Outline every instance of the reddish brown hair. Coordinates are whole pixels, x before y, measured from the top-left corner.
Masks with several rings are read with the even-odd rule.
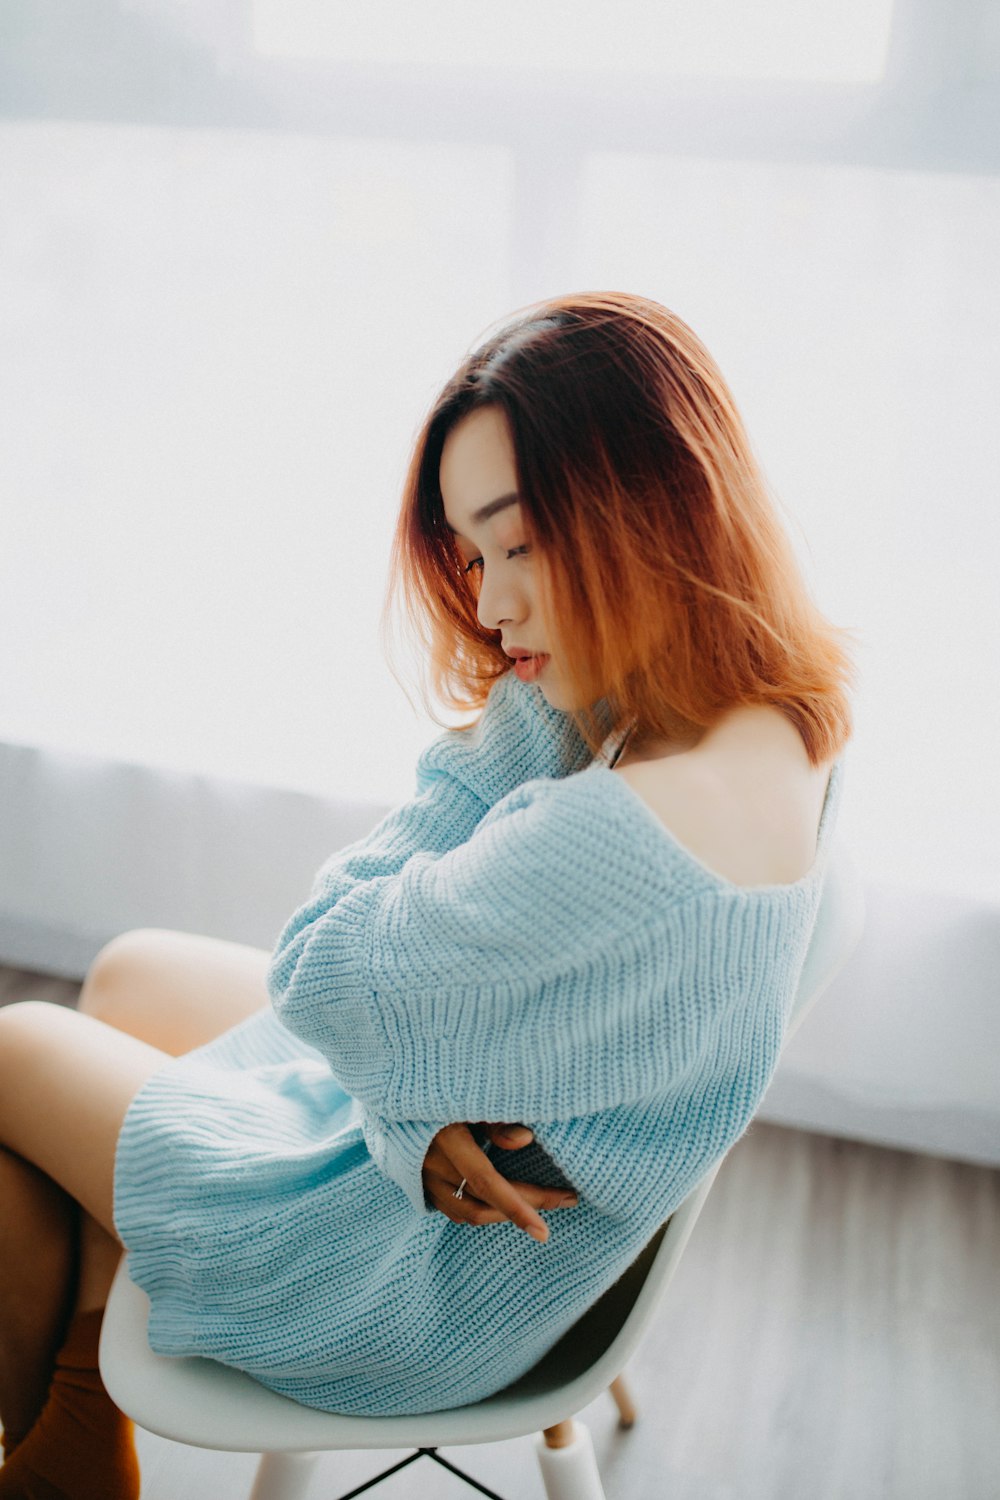
[[[490,404],[505,413],[512,438],[527,541],[543,566],[546,624],[574,702],[592,706],[603,697],[611,715],[574,710],[577,726],[596,756],[606,736],[636,721],[631,742],[686,739],[738,705],[765,704],[780,708],[799,729],[813,765],[837,756],[854,731],[848,692],[855,674],[844,631],[829,624],[810,595],[729,389],[710,354],[683,320],[653,300],[630,294],[593,292],[558,297],[520,310],[468,356],[443,389],[419,431],[408,468],[394,536],[382,628],[385,633],[398,590],[403,594],[405,616],[421,643],[434,695],[451,709],[481,708],[495,679],[510,668],[497,631],[486,631],[477,619],[477,582],[462,572],[461,558],[445,518],[438,471],[446,434],[469,411]]]

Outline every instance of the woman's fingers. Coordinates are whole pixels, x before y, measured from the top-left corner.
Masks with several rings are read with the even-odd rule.
[[[578,1199],[576,1194],[565,1189],[543,1187],[537,1184],[513,1180],[503,1179],[508,1188],[514,1189],[520,1197],[536,1210],[549,1210],[559,1208],[576,1206]],[[509,1216],[486,1207],[487,1216],[476,1222],[498,1222]]]
[[[461,1151],[455,1164],[467,1181],[462,1194],[470,1200],[462,1217],[469,1223],[498,1222],[506,1218],[541,1242],[548,1238],[548,1229],[544,1221],[514,1186],[498,1172],[489,1159],[473,1141],[470,1149]],[[490,1215],[490,1210],[497,1211],[495,1218]]]
[[[493,1143],[505,1149],[521,1149],[533,1140],[533,1132],[524,1125],[500,1122],[485,1124],[488,1134]]]
[[[541,1187],[536,1184],[509,1181],[496,1174],[503,1186],[500,1190],[493,1185],[475,1190],[471,1179],[467,1180],[461,1201],[454,1198],[455,1184],[433,1172],[425,1172],[425,1190],[432,1203],[455,1222],[479,1225],[511,1221],[530,1234],[537,1228],[542,1232],[534,1236],[544,1243],[548,1236],[548,1227],[535,1210],[574,1206],[577,1199],[563,1190]],[[492,1201],[480,1194],[490,1192]]]
[[[511,1221],[544,1244],[548,1237],[548,1228],[536,1209],[566,1206],[566,1191],[523,1182],[513,1183],[501,1175],[476,1141],[467,1124],[455,1123],[437,1132],[425,1158],[423,1178],[425,1190],[432,1203],[454,1221],[475,1224]],[[455,1189],[464,1180],[462,1199],[454,1198]]]

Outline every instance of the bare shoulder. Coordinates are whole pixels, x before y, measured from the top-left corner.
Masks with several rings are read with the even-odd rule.
[[[819,824],[832,762],[812,766],[797,731],[760,734],[760,720],[746,733],[732,733],[683,753],[622,763],[613,768],[661,821],[669,834],[711,871],[744,887],[792,883],[807,875],[815,860]]]

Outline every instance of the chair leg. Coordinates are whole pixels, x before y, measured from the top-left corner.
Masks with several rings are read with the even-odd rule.
[[[636,1420],[636,1409],[627,1385],[623,1375],[619,1374],[610,1384],[609,1389],[618,1409],[620,1419],[619,1426],[626,1428],[630,1428]]]
[[[579,1419],[567,1419],[536,1435],[535,1444],[547,1500],[606,1500],[589,1430]]]
[[[282,1452],[262,1454],[249,1500],[304,1500],[319,1454],[311,1452],[303,1453]]]

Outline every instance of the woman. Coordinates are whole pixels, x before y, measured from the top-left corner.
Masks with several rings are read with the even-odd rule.
[[[471,728],[444,731],[419,757],[415,798],[326,862],[271,953],[176,933],[132,931],[108,945],[87,975],[78,1013],[30,1002],[0,1011],[0,1128],[6,1201],[1,1402],[9,1459],[0,1473],[0,1495],[39,1493],[136,1495],[131,1427],[110,1404],[95,1368],[101,1309],[124,1244],[132,1276],[151,1296],[150,1343],[158,1353],[214,1356],[306,1404],[340,1412],[411,1413],[476,1401],[518,1378],[613,1283],[692,1187],[746,1129],[771,1077],[816,916],[852,727],[844,640],[812,604],[723,377],[693,331],[659,304],[634,295],[596,293],[562,297],[523,310],[467,358],[438,398],[416,441],[394,540],[391,576],[425,630],[426,659],[441,700],[483,710]],[[73,1404],[86,1403],[92,1439],[74,1449]]]

